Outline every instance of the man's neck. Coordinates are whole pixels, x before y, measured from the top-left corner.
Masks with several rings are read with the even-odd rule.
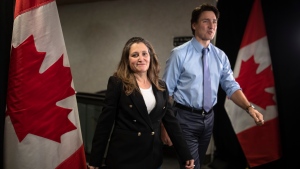
[[[196,36],[195,35],[196,40],[205,48],[207,48],[209,46],[210,42],[210,40],[205,40],[200,38]]]

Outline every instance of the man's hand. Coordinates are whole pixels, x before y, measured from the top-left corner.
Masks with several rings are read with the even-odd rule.
[[[99,167],[96,167],[87,165],[87,169],[99,169]]]
[[[166,145],[171,146],[173,145],[171,140],[170,139],[166,130],[165,129],[164,125],[161,123],[161,138],[162,142]]]
[[[188,169],[193,169],[195,167],[193,158],[192,160],[187,160],[186,163],[185,168]]]
[[[243,109],[247,111],[254,120],[256,124],[256,125],[260,126],[264,124],[263,116],[260,112],[255,109],[253,105],[248,101],[246,97],[242,91],[243,90],[236,90],[232,95],[230,99],[237,105]]]
[[[249,113],[250,115],[254,120],[256,124],[256,125],[260,126],[264,124],[263,115],[255,109],[253,108],[249,108]]]

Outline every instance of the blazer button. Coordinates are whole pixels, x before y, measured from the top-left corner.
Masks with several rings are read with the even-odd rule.
[[[165,109],[165,107],[162,108]]]
[[[131,108],[134,106],[130,105],[128,106]]]
[[[138,132],[138,136],[141,136],[141,132]]]
[[[155,133],[156,132],[151,132],[151,135],[154,135]]]

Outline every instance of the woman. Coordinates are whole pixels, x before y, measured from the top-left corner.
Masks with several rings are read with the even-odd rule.
[[[91,154],[88,167],[91,169],[101,167],[102,161],[105,154],[106,148],[108,146],[105,162],[107,168],[112,169],[157,169],[162,165],[163,157],[163,144],[160,138],[160,125],[162,121],[169,134],[179,158],[187,169],[192,169],[194,165],[194,161],[182,136],[181,129],[171,110],[171,107],[168,101],[168,92],[164,83],[158,76],[160,70],[158,60],[152,45],[144,39],[139,37],[133,37],[127,41],[124,47],[121,59],[116,72],[109,78],[104,107],[98,121],[93,140]],[[109,145],[107,144],[109,139]]]

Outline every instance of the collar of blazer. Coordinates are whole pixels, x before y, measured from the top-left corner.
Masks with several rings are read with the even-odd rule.
[[[140,92],[136,92],[129,95],[129,96],[138,110],[142,117],[147,123],[152,130],[153,128],[151,121],[152,121],[151,118],[155,117],[154,113],[163,113],[162,111],[165,103],[162,91],[157,90],[157,88],[152,83],[152,89],[156,100],[156,104],[154,108],[151,112],[152,113],[148,114],[147,108],[145,103],[143,97]],[[161,111],[157,111],[160,110],[162,110]]]

